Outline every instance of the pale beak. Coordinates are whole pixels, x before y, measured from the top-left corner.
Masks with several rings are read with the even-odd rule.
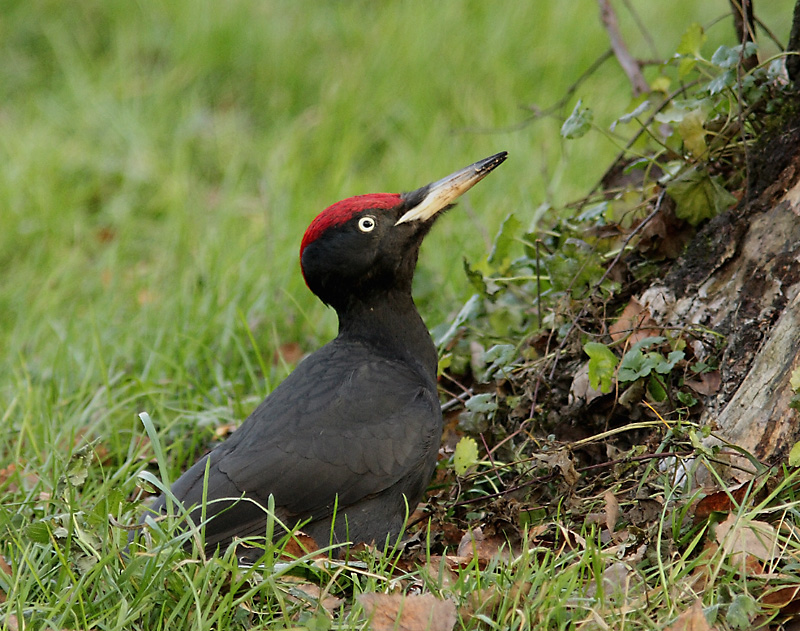
[[[403,215],[396,223],[396,225],[412,221],[424,221],[430,219],[439,211],[451,205],[462,195],[485,177],[507,159],[507,152],[504,151],[479,161],[425,187],[422,201]]]

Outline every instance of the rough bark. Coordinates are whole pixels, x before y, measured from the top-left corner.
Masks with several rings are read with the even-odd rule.
[[[741,446],[761,460],[771,462],[781,458],[800,437],[800,415],[788,405],[793,394],[789,381],[791,372],[800,365],[800,117],[796,113],[763,141],[753,154],[747,198],[738,208],[715,218],[701,231],[661,285],[651,287],[643,298],[664,325],[683,327],[692,324],[701,325],[725,336],[725,349],[720,366],[722,387],[718,393],[707,401],[703,420],[714,428],[718,439]]]

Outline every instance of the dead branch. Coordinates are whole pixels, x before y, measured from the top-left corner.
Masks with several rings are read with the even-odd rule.
[[[613,52],[632,85],[633,97],[649,91],[649,86],[642,73],[638,62],[632,57],[623,40],[620,33],[616,14],[610,4],[610,0],[598,0],[600,11],[601,20],[609,36]]]

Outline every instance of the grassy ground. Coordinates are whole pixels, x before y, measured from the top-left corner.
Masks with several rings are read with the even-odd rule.
[[[424,249],[416,285],[418,301],[430,327],[449,321],[469,294],[460,258],[480,259],[507,212],[535,222],[544,203],[557,207],[592,186],[617,148],[599,135],[573,149],[557,133],[574,100],[556,112],[559,118],[529,122],[531,104],[547,108],[608,47],[594,1],[580,0],[567,12],[556,3],[347,3],[169,2],[6,0],[0,19],[0,226],[0,525],[8,567],[0,577],[4,597],[0,629],[29,628],[231,628],[298,624],[284,570],[271,574],[237,573],[225,559],[208,565],[179,563],[175,548],[124,565],[118,557],[127,534],[108,525],[107,515],[128,523],[137,474],[153,454],[153,443],[144,443],[139,412],[149,412],[164,450],[163,471],[173,477],[199,455],[218,426],[239,422],[292,368],[276,354],[292,343],[303,353],[334,335],[336,319],[303,288],[296,251],[306,224],[326,205],[352,194],[413,189],[498,150],[509,150],[511,158],[438,225]],[[667,8],[648,2],[635,3],[658,41],[645,42],[628,16],[622,26],[643,58],[670,55],[690,21],[710,24],[728,4],[681,1]],[[628,108],[629,88],[613,60],[578,90],[604,126]],[[585,577],[585,567],[570,557],[536,558],[548,571],[536,573],[531,558],[518,561],[519,578],[542,583],[539,607]],[[767,24],[785,41],[792,2],[774,0],[760,9]],[[379,567],[351,580],[359,592],[385,587]],[[728,20],[710,28],[709,52],[731,32]],[[474,567],[457,588],[467,595],[483,577]],[[265,600],[255,623],[244,607],[257,592]],[[91,442],[97,455],[89,468],[74,454]],[[569,616],[547,623],[567,629]]]

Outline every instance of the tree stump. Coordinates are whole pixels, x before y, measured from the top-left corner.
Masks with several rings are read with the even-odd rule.
[[[661,284],[650,288],[643,297],[663,326],[701,325],[727,337],[720,365],[721,387],[717,394],[708,398],[702,420],[714,428],[716,440],[741,446],[763,462],[777,462],[800,438],[800,414],[788,406],[793,393],[789,382],[792,371],[800,365],[800,115],[796,114],[761,140],[750,159],[748,196],[738,207],[713,219],[701,230]]]

